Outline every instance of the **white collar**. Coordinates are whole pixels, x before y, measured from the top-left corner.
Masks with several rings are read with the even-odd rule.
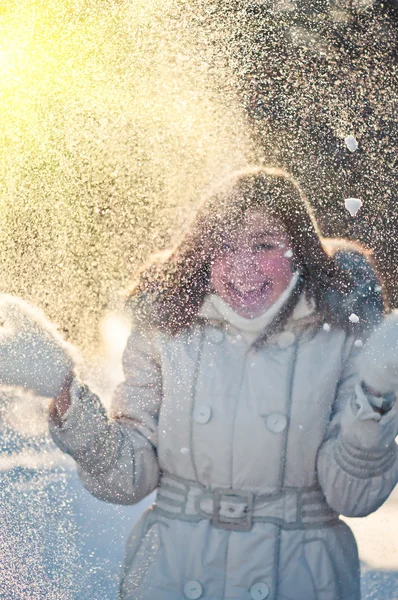
[[[240,315],[233,310],[222,298],[215,294],[207,295],[198,316],[212,319],[228,321],[232,326],[241,331],[253,334],[259,333],[267,327],[275,317],[282,307],[284,306],[291,295],[299,279],[299,273],[297,270],[293,275],[289,284],[282,294],[278,298],[265,312],[254,318],[247,318]]]

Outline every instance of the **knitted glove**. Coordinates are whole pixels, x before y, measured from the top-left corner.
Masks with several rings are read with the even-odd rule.
[[[60,392],[64,381],[71,372],[78,357],[76,349],[65,341],[57,331],[54,325],[49,322],[41,311],[18,298],[7,295],[0,295],[0,385],[20,386],[33,391],[40,396],[55,398]]]
[[[360,376],[366,393],[369,387],[371,391],[381,395],[385,398],[389,396],[394,398],[398,388],[398,311],[392,311],[373,332],[370,337],[360,358]],[[375,405],[375,402],[370,397],[370,401]]]

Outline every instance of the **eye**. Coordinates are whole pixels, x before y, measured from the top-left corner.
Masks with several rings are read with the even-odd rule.
[[[221,251],[225,253],[229,253],[234,252],[235,248],[234,247],[231,243],[225,242],[224,242],[221,247]]]
[[[257,251],[264,251],[262,250],[270,251],[275,249],[276,247],[276,245],[270,242],[261,242],[263,243],[259,243],[255,244],[254,249]]]

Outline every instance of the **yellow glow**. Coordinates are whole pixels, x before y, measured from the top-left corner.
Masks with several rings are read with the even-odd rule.
[[[50,315],[80,337],[88,323],[108,301],[111,292],[127,282],[132,270],[151,250],[185,226],[200,191],[211,181],[246,163],[249,152],[244,123],[232,97],[218,92],[224,76],[220,68],[215,82],[191,32],[177,16],[182,0],[9,0],[0,9],[0,290],[18,294],[49,309]]]

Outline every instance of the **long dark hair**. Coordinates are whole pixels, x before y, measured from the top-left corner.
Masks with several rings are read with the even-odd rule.
[[[282,169],[262,166],[247,168],[233,174],[204,199],[190,228],[175,248],[153,257],[147,266],[139,271],[129,291],[129,303],[133,306],[136,318],[152,324],[173,334],[188,328],[194,323],[205,296],[210,290],[210,278],[212,261],[222,245],[225,234],[240,223],[248,209],[252,208],[265,210],[282,224],[291,240],[294,268],[300,270],[300,291],[304,292],[307,298],[315,302],[316,309],[321,319],[344,329],[349,327],[346,317],[342,318],[335,306],[331,307],[328,299],[330,289],[345,298],[354,290],[355,282],[346,269],[342,268],[330,248],[321,235],[311,207],[297,181]]]

